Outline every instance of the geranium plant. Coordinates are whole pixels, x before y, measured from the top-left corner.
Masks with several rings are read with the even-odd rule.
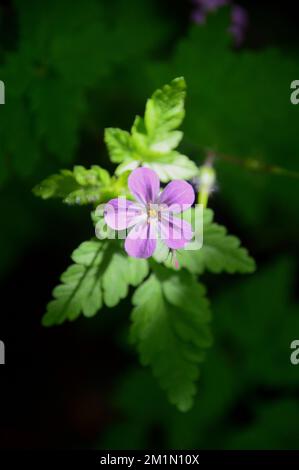
[[[51,176],[34,188],[34,194],[45,199],[58,197],[68,204],[91,204],[96,236],[92,240],[83,242],[72,254],[73,264],[61,275],[61,284],[55,288],[43,319],[44,326],[60,324],[67,320],[73,321],[81,314],[87,317],[93,317],[103,306],[113,307],[128,295],[130,285],[136,288],[132,298],[133,308],[131,318],[131,341],[136,344],[142,364],[150,367],[171,401],[183,412],[192,406],[201,364],[205,357],[206,351],[212,344],[210,304],[203,284],[197,278],[206,270],[216,274],[225,271],[229,273],[252,273],[256,267],[254,261],[236,237],[227,234],[226,229],[213,221],[214,214],[207,206],[209,195],[215,184],[215,173],[210,161],[199,168],[193,161],[176,150],[183,136],[178,129],[184,117],[185,82],[183,78],[176,78],[171,83],[156,91],[147,102],[144,117],[137,116],[130,132],[114,128],[105,129],[105,140],[111,161],[118,165],[113,176],[96,164],[89,169],[78,166]],[[195,178],[198,184],[192,186],[189,181]]]

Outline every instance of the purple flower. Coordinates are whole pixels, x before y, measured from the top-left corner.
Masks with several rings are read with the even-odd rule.
[[[209,12],[212,12],[217,10],[218,8],[227,4],[229,0],[193,0],[193,3],[195,7],[192,13],[192,19],[195,23],[199,24],[203,24],[205,22],[206,16]]]
[[[226,5],[231,5],[231,24],[229,30],[233,37],[236,46],[240,46],[242,44],[248,24],[248,15],[245,9],[238,5],[233,4],[231,0],[193,0],[194,8],[191,14],[191,19],[194,23],[199,24],[204,24],[207,16],[211,12],[215,11],[219,8]]]
[[[154,253],[158,238],[162,239],[170,249],[174,250],[182,248],[191,240],[193,235],[191,225],[182,219],[174,216],[190,208],[194,201],[195,197],[194,191],[191,185],[185,181],[181,180],[171,181],[161,193],[158,175],[152,169],[141,167],[132,172],[128,180],[128,187],[137,202],[130,201],[123,198],[112,199],[105,206],[104,215],[105,221],[110,228],[117,231],[131,228],[125,241],[125,250],[130,256],[138,258],[149,258]]]
[[[234,38],[236,46],[240,46],[241,45],[244,39],[245,33],[248,26],[248,14],[246,10],[242,7],[238,5],[234,5],[232,9],[231,20],[231,25],[229,30],[232,34]]]

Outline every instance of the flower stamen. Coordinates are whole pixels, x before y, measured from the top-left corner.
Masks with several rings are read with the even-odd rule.
[[[150,218],[154,218],[157,217],[158,213],[157,210],[153,209],[154,208],[149,208],[148,211],[148,215]]]

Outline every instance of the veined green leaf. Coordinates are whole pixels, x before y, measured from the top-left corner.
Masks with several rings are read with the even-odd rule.
[[[111,161],[116,162],[114,163],[119,163],[125,160],[132,158],[133,153],[133,149],[131,139],[129,132],[116,128],[106,128],[105,131],[104,139],[108,149]]]
[[[68,170],[61,170],[59,174],[52,175],[47,178],[33,188],[34,195],[43,199],[58,198],[64,199],[71,193],[79,188],[79,185],[75,179],[72,171]]]
[[[80,205],[104,202],[114,197],[127,193],[127,175],[123,174],[118,178],[109,176],[108,171],[94,164],[89,170],[81,166],[75,166],[73,171],[67,170],[63,170],[58,174],[48,177],[33,189],[35,195],[44,199],[55,198],[62,198],[65,203],[72,205]]]
[[[209,326],[210,316],[210,311],[204,287],[196,282],[192,275],[186,272],[172,273],[162,268],[150,276],[136,291],[133,297],[134,309],[132,313],[132,328],[131,333],[132,339],[137,345],[142,365],[150,365],[161,386],[167,393],[170,401],[182,411],[190,410],[196,390],[195,382],[199,375],[199,364],[204,360],[206,348],[210,347],[212,340]]]
[[[184,249],[176,252],[179,265],[181,268],[185,268],[191,272],[196,274],[200,274],[206,270],[210,271],[214,273],[219,273],[223,271],[230,273],[252,273],[255,269],[255,262],[253,258],[249,256],[247,249],[240,246],[241,242],[237,237],[227,234],[226,228],[213,222],[213,211],[205,208],[203,217],[203,239],[202,237],[203,244],[201,248],[193,250]],[[172,267],[171,261],[168,259],[164,262],[168,267]],[[192,208],[192,223],[196,214]],[[200,239],[202,234],[198,233]]]
[[[146,106],[144,120],[149,140],[152,149],[158,148],[162,151],[168,151],[176,147],[182,138],[182,133],[177,131],[172,132],[180,126],[183,120],[185,114],[184,103],[186,92],[186,86],[184,78],[180,77],[173,80],[170,84],[166,84],[163,88],[155,91],[151,98],[147,101]]]
[[[120,164],[116,170],[116,174],[120,174],[124,171],[132,170],[139,165],[150,167],[156,171],[163,182],[179,178],[188,179],[198,174],[198,167],[187,157],[174,150],[182,139],[183,133],[175,129],[181,124],[184,117],[185,82],[183,78],[176,78],[172,82],[157,90],[147,102],[144,117],[136,116],[130,134],[119,129],[109,128],[105,130],[105,141],[107,145],[111,160]]]
[[[148,273],[148,265],[146,260],[135,260],[134,263],[126,256],[115,241],[106,241],[92,240],[81,244],[72,254],[72,258],[75,263],[66,270],[61,277],[61,284],[54,289],[53,293],[54,299],[48,304],[47,311],[43,318],[43,325],[48,326],[61,323],[67,320],[75,320],[82,313],[87,317],[94,316],[104,303],[111,308],[127,295],[129,285],[138,285]]]
[[[147,162],[143,165],[152,169],[157,173],[159,177],[162,182],[168,182],[169,180],[182,179],[190,179],[198,174],[198,169],[195,163],[187,157],[176,152],[171,153],[176,154],[171,162],[167,162],[161,163],[159,161],[153,162]]]

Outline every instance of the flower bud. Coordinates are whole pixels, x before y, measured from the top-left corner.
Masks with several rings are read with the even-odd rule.
[[[215,171],[212,166],[208,165],[204,165],[200,168],[199,173],[199,189],[201,190],[205,190],[210,194],[213,190],[215,186],[216,179],[216,175]]]

